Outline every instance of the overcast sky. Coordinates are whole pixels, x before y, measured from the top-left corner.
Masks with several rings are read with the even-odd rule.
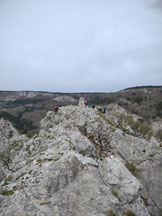
[[[0,90],[38,90],[56,92],[100,92],[108,92],[121,90],[128,87],[144,85],[162,85],[162,0],[61,0],[0,0]]]

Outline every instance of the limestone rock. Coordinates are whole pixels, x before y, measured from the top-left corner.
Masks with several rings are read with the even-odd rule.
[[[124,212],[130,210],[138,216],[161,215],[161,174],[160,163],[162,156],[159,142],[153,138],[149,141],[134,136],[123,130],[118,124],[118,120],[109,114],[105,115],[85,106],[85,105],[80,99],[79,106],[72,106],[61,107],[57,113],[52,112],[48,112],[45,118],[40,122],[41,128],[40,133],[30,139],[25,136],[19,135],[14,129],[9,127],[13,134],[12,138],[7,131],[2,131],[0,135],[3,144],[4,152],[8,146],[8,141],[12,147],[7,163],[8,167],[0,160],[0,171],[1,175],[0,182],[0,216],[16,216],[20,215],[25,216],[70,216],[74,215],[85,216],[105,216],[111,210],[120,216],[124,215]],[[124,165],[128,161],[133,163],[137,167],[139,176],[135,177]],[[3,124],[8,124],[1,120]],[[151,171],[148,177],[149,169]]]

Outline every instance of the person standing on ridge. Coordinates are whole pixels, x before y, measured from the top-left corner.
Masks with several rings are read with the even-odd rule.
[[[105,115],[107,108],[105,105],[103,108],[103,112]]]
[[[54,111],[57,112],[58,110],[58,106],[56,104],[54,107]]]

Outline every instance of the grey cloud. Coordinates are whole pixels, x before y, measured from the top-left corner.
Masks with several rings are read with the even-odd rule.
[[[76,1],[72,0],[66,1],[54,1],[50,0],[44,1],[7,0],[5,1],[0,1],[0,35],[0,89],[12,89],[62,91],[114,91],[134,85],[145,85],[149,84],[160,85],[162,82],[162,65],[161,61],[162,51],[162,40],[160,36],[162,33],[162,15],[149,7],[145,0],[130,1],[126,0],[105,1],[91,0]]]
[[[153,0],[155,1],[151,2],[151,5],[153,8],[162,9],[162,1],[160,0]]]

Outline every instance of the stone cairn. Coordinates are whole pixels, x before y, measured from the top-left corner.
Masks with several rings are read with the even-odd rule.
[[[85,107],[85,99],[82,97],[80,97],[78,105],[79,106]]]

